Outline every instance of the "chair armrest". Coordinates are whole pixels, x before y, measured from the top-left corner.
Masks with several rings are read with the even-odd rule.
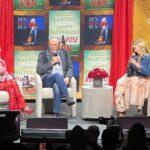
[[[76,86],[76,81],[75,77],[72,77],[70,81],[69,86],[71,89],[75,84]]]
[[[36,97],[36,115],[37,117],[41,117],[42,111],[42,92],[43,94],[42,89],[42,81],[40,75],[35,72],[34,74],[35,76],[35,83]]]
[[[69,88],[73,89],[72,90],[72,97],[75,102],[75,104],[71,106],[72,110],[72,117],[75,117],[76,115],[76,92],[77,88],[75,87],[77,87],[77,83],[75,77],[72,77],[70,83],[69,84]]]
[[[75,99],[76,95],[76,91],[77,83],[75,77],[72,77],[70,83],[69,82],[69,86],[73,91],[73,96]]]
[[[42,82],[41,78],[39,74],[35,73],[35,86],[36,90],[38,90],[42,88]]]

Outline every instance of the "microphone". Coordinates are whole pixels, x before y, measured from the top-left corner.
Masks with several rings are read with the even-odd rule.
[[[133,58],[137,56],[138,54],[135,52],[134,51],[131,58]]]
[[[138,55],[136,52],[133,52],[132,57],[131,55],[129,62],[128,60],[128,66],[132,65],[132,63],[130,61],[131,59],[135,59],[133,60],[137,61]]]
[[[57,53],[52,53],[52,57],[55,57],[60,55]],[[60,65],[60,62],[56,62],[55,65],[57,64]]]
[[[58,56],[58,53],[52,53],[52,56]]]

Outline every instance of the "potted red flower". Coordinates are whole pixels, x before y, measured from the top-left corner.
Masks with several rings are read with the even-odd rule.
[[[92,70],[88,73],[88,78],[93,78],[93,86],[96,87],[101,87],[102,85],[103,79],[109,76],[108,75],[108,74],[104,69],[96,68]]]

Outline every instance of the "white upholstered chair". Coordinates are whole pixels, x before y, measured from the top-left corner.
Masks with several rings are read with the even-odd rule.
[[[54,95],[53,97],[53,89],[51,88],[46,88],[44,87],[43,89],[42,82],[42,81],[40,77],[36,72],[35,74],[35,81],[36,97],[36,115],[37,117],[41,117],[42,113],[42,99],[53,99]],[[75,104],[71,106],[70,105],[72,113],[72,117],[75,117],[76,115],[76,81],[74,77],[72,77],[71,81],[68,88],[69,95],[75,102]]]

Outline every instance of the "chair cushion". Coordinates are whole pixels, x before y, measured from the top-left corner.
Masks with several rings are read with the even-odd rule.
[[[8,92],[4,91],[0,91],[0,103],[4,103],[9,101],[9,96]]]
[[[53,99],[54,95],[53,94],[53,89],[51,88],[42,88],[42,98],[45,99],[50,99],[48,98]],[[70,88],[68,88],[68,92],[70,97],[72,98],[73,96],[72,89]]]

